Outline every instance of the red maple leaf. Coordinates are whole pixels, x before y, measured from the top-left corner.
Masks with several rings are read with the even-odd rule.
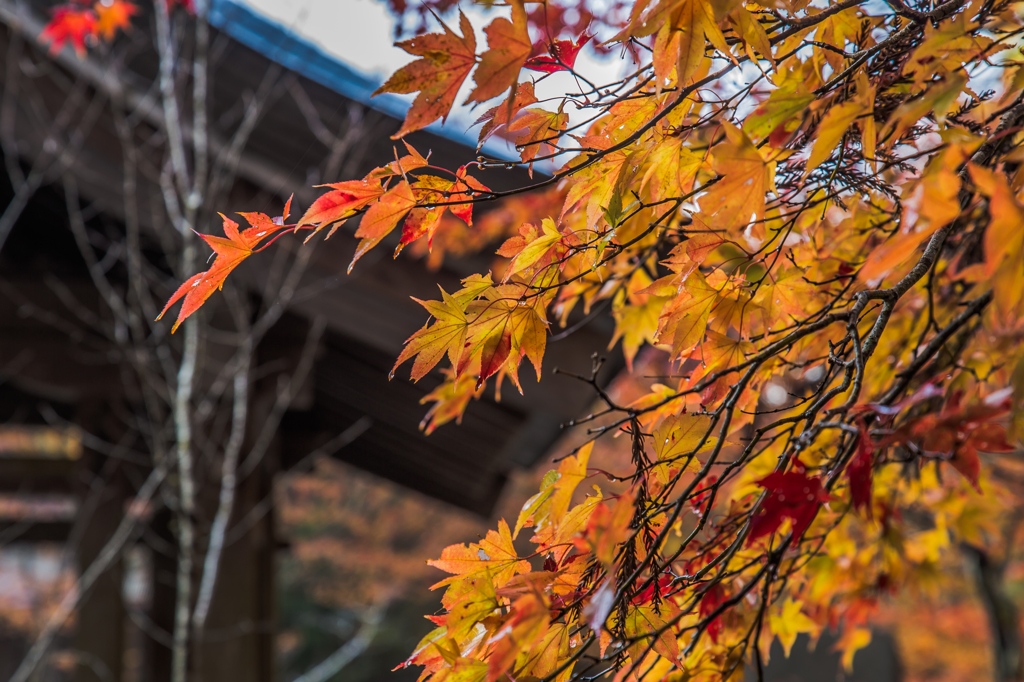
[[[794,540],[798,540],[810,525],[822,504],[830,499],[822,485],[820,477],[808,477],[804,471],[791,471],[787,472],[775,471],[757,483],[769,493],[751,519],[747,544],[752,543],[760,538],[774,533],[786,517],[792,521],[792,533]]]
[[[872,518],[871,498],[873,457],[875,449],[863,420],[858,420],[858,428],[859,432],[855,455],[849,463],[847,468],[852,504],[855,509],[865,511],[868,518]]]
[[[725,600],[725,592],[721,585],[717,583],[705,591],[701,599],[699,607],[699,617],[703,619],[713,614]],[[720,635],[723,628],[721,614],[712,620],[707,626],[707,631],[712,641],[717,644]]]
[[[631,600],[632,604],[638,606],[652,602],[656,596],[660,598],[668,589],[674,580],[674,576],[666,570],[660,575],[656,581],[651,580],[648,585]]]
[[[547,55],[540,55],[529,58],[525,63],[524,68],[547,73],[570,70],[574,67],[578,52],[594,37],[584,32],[575,42],[568,40],[551,41],[547,46]]]
[[[925,455],[947,461],[956,469],[980,492],[979,480],[980,464],[979,452],[1011,452],[1017,448],[1008,441],[1006,426],[998,422],[1011,410],[1013,397],[1011,389],[1005,389],[963,406],[961,393],[952,393],[939,413],[931,413],[912,419],[875,444],[876,447],[900,444],[911,444]],[[919,392],[883,413],[875,406],[867,407],[882,414],[889,414],[895,409],[922,402],[914,398],[923,391]],[[936,389],[928,389],[927,398],[942,394]]]
[[[47,23],[40,35],[40,39],[50,43],[50,54],[57,55],[66,43],[70,43],[81,58],[86,52],[86,38],[95,34],[97,25],[97,17],[91,9],[84,9],[69,5],[56,8],[49,23]]]
[[[700,509],[706,500],[710,499],[711,492],[718,480],[717,475],[709,475],[705,480],[702,488],[691,498],[690,502],[694,513],[700,516],[709,511]]]

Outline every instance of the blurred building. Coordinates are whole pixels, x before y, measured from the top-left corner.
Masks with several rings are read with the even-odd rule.
[[[116,262],[118,240],[137,239],[157,277],[169,278],[163,209],[164,110],[159,103],[159,62],[145,9],[118,49],[50,54],[38,40],[47,17],[44,3],[0,2],[1,139],[6,172],[0,184],[0,454],[0,553],[17,543],[58,542],[73,548],[79,572],[98,557],[127,513],[141,520],[129,543],[148,547],[146,557],[114,561],[77,609],[72,648],[78,657],[74,677],[93,680],[169,680],[175,568],[174,519],[165,503],[128,507],[153,463],[144,441],[131,433],[133,382],[123,380],[130,359],[93,328],[110,303],[96,285],[96,269],[117,286],[129,279]],[[280,425],[256,461],[244,462],[229,537],[199,662],[205,680],[258,682],[274,679],[275,562],[278,540],[268,504],[275,474],[308,464],[311,453],[327,452],[354,466],[479,515],[489,515],[511,471],[536,463],[559,433],[559,424],[583,410],[592,396],[582,384],[568,380],[525,385],[525,396],[507,390],[501,404],[487,398],[471,405],[460,427],[446,426],[428,437],[417,428],[426,408],[419,401],[440,382],[434,375],[417,384],[387,377],[405,339],[426,322],[426,312],[409,297],[436,298],[438,282],[452,292],[462,276],[488,268],[488,262],[447,262],[435,273],[415,259],[364,258],[350,277],[343,274],[356,245],[348,229],[314,248],[299,285],[314,293],[297,298],[257,346],[247,445],[258,440],[263,420],[280,417]],[[240,4],[220,0],[212,7],[210,148],[232,171],[220,210],[278,210],[289,195],[303,208],[319,193],[311,185],[360,176],[396,158],[390,135],[398,129],[406,107],[400,99],[369,97],[378,84]],[[549,347],[547,365],[589,372],[591,353],[605,350],[609,331],[596,323]],[[453,168],[477,156],[473,139],[434,127],[408,138],[438,165]],[[274,255],[269,251],[232,275],[260,302]],[[311,356],[314,366],[292,391],[285,414],[272,415],[282,385],[275,372],[296,370]],[[126,594],[124,575],[128,564],[152,586],[151,595]],[[512,171],[480,176],[495,188],[524,179]],[[6,647],[2,668],[10,673],[22,652]],[[145,643],[130,667],[124,661],[134,638]],[[326,325],[311,355],[306,345],[316,324]],[[202,369],[212,375],[226,359],[213,355]],[[260,102],[259,117],[247,118],[246,102]],[[217,506],[214,493],[200,493],[199,505]],[[125,172],[130,150],[137,173]],[[213,219],[200,231],[220,233]],[[125,146],[125,126],[130,124],[131,150]]]

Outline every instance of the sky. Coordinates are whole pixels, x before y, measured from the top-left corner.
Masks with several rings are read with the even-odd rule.
[[[394,20],[381,0],[236,0],[291,29],[296,33],[360,71],[384,81],[388,76],[415,58],[394,45]],[[615,80],[628,64],[617,59],[597,59],[592,50],[584,49],[576,63],[576,70],[594,83],[607,83]],[[446,126],[456,126],[465,131],[494,102],[472,111],[461,106],[474,84],[471,77],[464,84],[456,101],[456,106]],[[548,77],[537,85],[536,94],[542,101],[547,97],[559,97],[568,91],[577,90],[572,75],[560,73]],[[476,30],[478,49],[482,50],[486,44],[483,29],[495,16],[467,1],[461,4]],[[593,112],[580,112],[570,104],[566,109],[572,125],[588,118]],[[524,71],[521,79],[542,74]],[[451,27],[458,21],[446,21]],[[430,31],[440,30],[435,25]],[[405,96],[410,102],[413,96]]]
[[[243,0],[252,8],[281,23],[340,59],[364,72],[383,78],[409,61],[411,57],[401,49],[393,46],[393,19],[379,0]]]

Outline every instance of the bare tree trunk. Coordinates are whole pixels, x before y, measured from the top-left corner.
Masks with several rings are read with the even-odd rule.
[[[1018,609],[1006,592],[1004,579],[1005,575],[1005,562],[995,561],[984,549],[964,543],[963,551],[967,559],[978,594],[987,612],[992,636],[994,671],[996,682],[1018,682],[1024,678],[1024,662]]]

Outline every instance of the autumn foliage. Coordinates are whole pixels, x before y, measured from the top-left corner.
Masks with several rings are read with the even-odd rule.
[[[112,41],[119,33],[130,31],[133,18],[139,13],[139,6],[132,0],[76,0],[52,8],[50,20],[43,29],[40,39],[50,45],[51,54],[58,54],[65,44],[71,44],[79,58],[84,56],[89,45]],[[157,0],[156,4],[161,11],[172,11],[177,5],[190,13],[194,12],[193,0]]]
[[[809,4],[802,0],[779,0],[763,5],[725,0],[640,0],[595,16],[584,2],[513,3],[480,28],[446,2],[447,18],[427,18],[437,29],[397,43],[414,58],[378,90],[415,96],[397,138],[448,117],[457,102],[487,106],[479,119],[481,142],[498,133],[512,141],[534,184],[507,192],[492,191],[478,179],[486,158],[450,170],[433,166],[427,152],[399,142],[394,163],[331,185],[296,223],[248,213],[245,231],[225,217],[225,238],[205,237],[217,256],[210,270],[188,281],[169,303],[185,298],[178,322],[194,313],[236,265],[285,228],[326,235],[352,219],[359,242],[351,264],[380,244],[455,253],[481,229],[496,243],[500,266],[422,304],[430,320],[408,340],[395,368],[410,362],[414,381],[439,370],[443,377],[423,426],[429,431],[460,416],[488,385],[519,384],[524,359],[541,378],[548,335],[590,316],[610,314],[629,368],[642,352],[658,355],[667,372],[638,399],[621,405],[586,375],[599,406],[579,423],[590,442],[562,457],[518,515],[474,543],[450,546],[431,564],[443,572],[443,612],[429,617],[436,627],[407,661],[434,682],[591,679],[606,673],[618,680],[741,680],[746,665],[759,670],[775,637],[789,650],[798,634],[838,628],[845,663],[871,639],[866,626],[879,598],[935,573],[941,553],[997,535],[992,505],[1012,499],[1003,459],[1019,449],[1024,417],[1024,155],[1024,63],[1019,55],[1024,26],[1013,3],[973,1]],[[588,466],[593,440],[617,435],[631,450],[630,469],[606,473]],[[576,69],[579,56],[597,45],[626,77],[595,85]],[[593,19],[586,28],[557,22],[567,9]],[[539,98],[535,78],[557,83],[562,96]],[[473,213],[497,201],[498,224]]]

